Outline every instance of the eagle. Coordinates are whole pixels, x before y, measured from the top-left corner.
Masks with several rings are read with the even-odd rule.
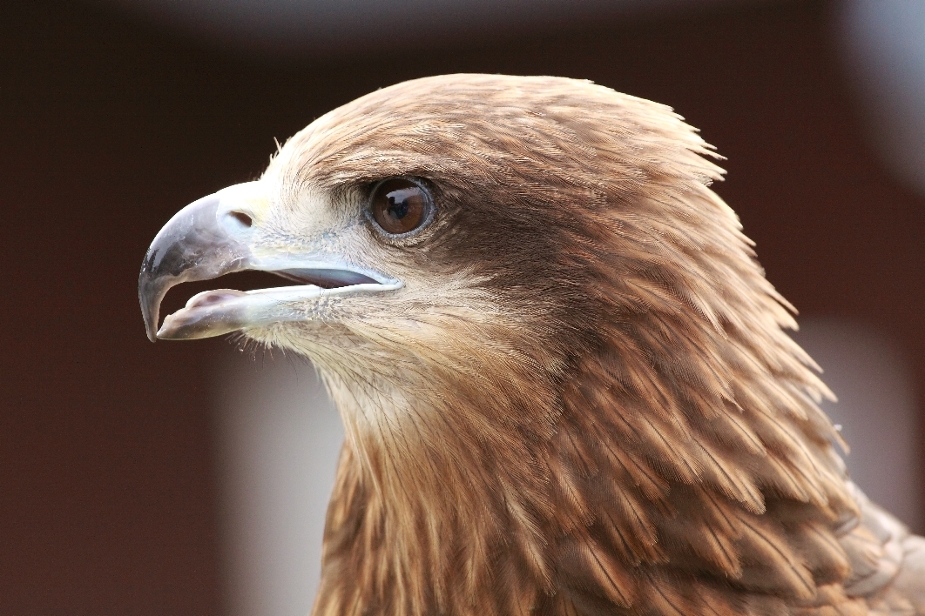
[[[375,91],[318,118],[279,147],[260,179],[226,188],[184,207],[158,233],[144,258],[139,281],[140,301],[149,339],[197,339],[239,332],[250,341],[307,357],[316,366],[342,418],[346,434],[325,525],[322,578],[312,615],[529,615],[538,616],[925,615],[925,541],[869,500],[849,479],[838,451],[840,436],[818,404],[832,395],[817,375],[818,367],[785,331],[796,328],[793,308],[767,281],[735,213],[709,187],[723,176],[713,149],[671,108],[584,81],[562,78],[459,74],[413,80]],[[245,270],[270,271],[289,282],[266,290],[205,290],[159,324],[159,305],[171,286]]]

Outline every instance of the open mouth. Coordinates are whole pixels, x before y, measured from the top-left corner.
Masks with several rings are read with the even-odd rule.
[[[227,275],[221,278],[250,277],[256,276],[262,281],[267,277],[280,278],[295,284],[260,287],[248,290],[238,290],[229,288],[209,289],[195,293],[181,309],[168,314],[167,320],[180,311],[201,308],[218,304],[236,298],[251,295],[274,293],[275,294],[285,293],[287,289],[297,292],[293,287],[306,287],[307,292],[313,289],[324,290],[340,289],[356,285],[379,285],[379,281],[360,273],[348,270],[326,269],[307,269],[303,268],[269,272],[250,270]]]
[[[182,286],[203,287],[205,282],[215,283],[224,282],[241,289],[231,288],[222,288],[216,289],[213,283],[210,288],[194,293],[184,306],[169,310],[168,315],[180,310],[215,304],[231,298],[254,294],[274,292],[285,287],[302,286],[309,286],[327,290],[341,288],[359,284],[378,284],[376,280],[360,273],[347,270],[325,269],[292,269],[280,271],[266,272],[254,270],[247,270],[224,275],[220,278],[206,281],[187,282]],[[280,278],[291,284],[273,284],[273,280],[280,282]],[[176,299],[172,302],[176,307]]]
[[[397,289],[402,286],[399,281],[389,279],[377,280],[365,274],[352,270],[324,268],[291,268],[283,270],[266,272],[283,278],[296,284],[242,291],[233,289],[216,289],[199,292],[192,296],[182,308],[168,315],[154,335],[159,339],[192,339],[212,337],[243,329],[266,326],[276,323],[315,320],[319,315],[318,300],[322,298]],[[148,324],[154,330],[156,322]]]

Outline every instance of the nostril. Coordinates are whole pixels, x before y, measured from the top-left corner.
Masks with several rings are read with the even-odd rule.
[[[253,221],[251,217],[243,212],[236,211],[232,211],[228,214],[237,220],[237,221],[245,227],[250,227],[253,225]]]

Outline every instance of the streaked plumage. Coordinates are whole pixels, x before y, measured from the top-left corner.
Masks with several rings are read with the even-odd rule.
[[[306,355],[317,365],[344,419],[347,435],[326,524],[323,579],[313,614],[550,614],[718,614],[925,614],[925,542],[867,500],[849,481],[833,445],[839,437],[817,403],[831,394],[815,374],[813,362],[783,331],[796,326],[789,306],[767,282],[733,211],[708,187],[721,176],[709,146],[669,108],[582,81],[544,77],[452,75],[407,82],[369,94],[318,119],[283,145],[262,178],[194,204],[165,227],[146,258],[139,284],[150,332],[162,294],[173,284],[247,268],[281,272],[305,281],[311,268],[342,271],[365,284],[333,290],[291,286],[260,295],[225,291],[201,295],[163,324],[162,338],[206,337],[240,329],[253,340]],[[369,193],[380,180],[411,177],[433,196],[434,221],[407,237],[388,237],[367,216]],[[188,234],[206,224],[209,241]]]

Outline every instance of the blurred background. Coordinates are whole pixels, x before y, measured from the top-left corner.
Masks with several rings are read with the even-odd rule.
[[[224,186],[256,178],[280,142],[329,109],[382,86],[422,75],[467,71],[575,76],[674,106],[727,158],[728,179],[715,188],[740,215],[773,284],[801,310],[799,339],[817,359],[841,402],[829,409],[853,446],[848,465],[858,484],[920,532],[925,530],[922,463],[925,452],[925,113],[925,3],[908,0],[391,0],[85,0],[0,1],[0,502],[0,614],[229,614],[242,616],[307,614],[317,581],[321,523],[341,435],[339,421],[307,364],[278,354],[240,352],[226,340],[151,345],[145,338],[136,296],[137,271],[146,248],[160,227],[183,205]],[[186,285],[167,297],[169,311],[206,286]]]

